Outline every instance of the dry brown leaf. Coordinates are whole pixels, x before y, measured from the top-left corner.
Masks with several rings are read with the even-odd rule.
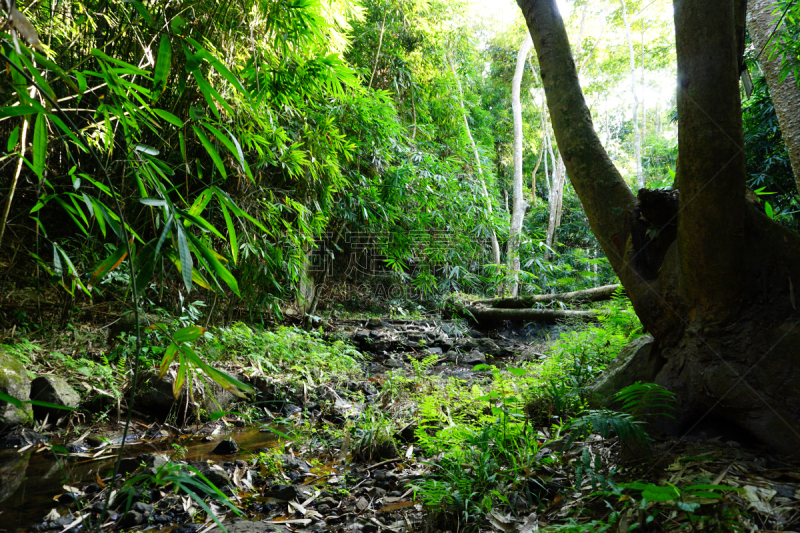
[[[11,24],[12,30],[17,32],[31,47],[42,50],[38,35],[35,29],[26,16],[21,13],[16,7],[11,7],[9,14],[9,20]]]

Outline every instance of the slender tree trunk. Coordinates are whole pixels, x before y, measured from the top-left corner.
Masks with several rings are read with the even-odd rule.
[[[543,158],[545,154],[544,150],[545,148],[545,143],[543,138],[540,149],[532,174],[531,185],[532,207],[536,207],[536,174]]]
[[[533,43],[530,35],[526,35],[518,52],[515,72],[512,82],[512,108],[514,123],[514,168],[513,191],[513,209],[511,219],[508,249],[509,264],[513,279],[511,291],[513,297],[518,295],[518,281],[520,266],[519,249],[521,228],[522,228],[525,209],[525,203],[523,193],[523,135],[522,112],[520,99],[521,85],[527,57],[533,47]]]
[[[386,6],[384,6],[384,11],[383,18],[379,40],[378,46],[376,52],[375,60],[369,83],[368,88],[371,88],[377,68],[379,61],[385,29],[386,18],[387,12]]]
[[[561,207],[563,199],[563,192],[565,177],[565,168],[561,153],[556,157],[548,136],[548,140],[547,147],[549,156],[552,163],[552,176],[548,178],[549,190],[548,201],[549,209],[548,224],[545,242],[548,248],[545,252],[545,259],[550,261],[551,255],[550,251],[555,245],[555,237],[556,231],[560,223],[561,213]],[[547,128],[545,132],[547,135]]]
[[[678,192],[639,191],[637,202],[597,139],[580,87],[565,29],[554,0],[518,0],[533,38],[559,150],[594,233],[625,288],[643,325],[654,337],[647,350],[638,351],[631,366],[605,371],[608,375],[595,391],[607,384],[626,386],[636,381],[659,383],[678,395],[677,420],[661,420],[649,429],[680,434],[708,420],[723,420],[787,454],[800,455],[800,367],[797,363],[800,315],[795,287],[800,281],[800,236],[764,216],[745,201],[743,141],[738,77],[743,41],[744,4],[743,0],[674,0],[678,72],[679,161],[677,170]]]
[[[645,188],[645,183],[642,169],[641,154],[641,137],[638,122],[638,108],[639,104],[636,85],[635,55],[632,41],[630,25],[627,14],[625,0],[620,0],[625,30],[629,51],[631,85],[631,89],[634,103],[633,108],[632,115],[634,135],[634,155],[636,162],[637,181],[639,188]]]
[[[765,76],[775,109],[781,131],[782,136],[787,148],[798,191],[800,191],[800,90],[793,74],[789,74],[784,81],[780,82],[780,74],[782,57],[779,53],[770,58],[773,45],[768,44],[768,40],[775,29],[779,16],[773,14],[775,4],[773,0],[749,0],[747,8],[747,27],[757,51],[762,51],[759,59]]]
[[[446,59],[454,76],[459,96],[459,104],[461,108],[466,133],[472,148],[482,190],[482,194],[485,202],[489,220],[488,221],[490,232],[494,264],[501,264],[501,257],[499,243],[494,229],[491,225],[491,217],[493,210],[491,200],[484,177],[477,145],[473,137],[469,126],[468,115],[464,102],[464,98],[462,86],[454,65],[451,59],[447,55]]]

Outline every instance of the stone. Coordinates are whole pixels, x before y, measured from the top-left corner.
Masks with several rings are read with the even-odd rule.
[[[144,516],[139,512],[133,510],[129,510],[123,514],[118,524],[119,528],[128,528],[136,526],[142,524],[145,520]]]
[[[223,440],[213,449],[212,454],[223,455],[229,455],[237,453],[239,449],[238,446],[234,440],[229,438]]]
[[[0,453],[0,502],[2,502],[14,494],[26,477],[25,474],[28,466],[31,453],[30,451],[21,454],[13,450]]]
[[[293,485],[273,485],[273,486],[265,490],[263,494],[264,497],[270,497],[286,501],[305,500],[306,494],[299,486]]]
[[[370,318],[367,324],[367,328],[371,330],[379,329],[385,327],[385,323],[379,318]]]
[[[443,352],[442,348],[438,347],[427,348],[427,355],[441,355],[444,353]]]
[[[58,502],[65,505],[70,505],[78,501],[80,497],[80,493],[70,492],[65,492],[58,497]]]
[[[36,378],[31,384],[30,393],[31,399],[48,403],[71,408],[77,408],[80,403],[80,396],[72,386],[63,378],[56,376],[49,375]],[[34,416],[36,420],[43,420],[46,416],[50,422],[55,422],[60,418],[69,415],[70,411],[66,410],[35,405],[33,407]]]
[[[140,501],[133,504],[130,510],[141,513],[145,517],[143,518],[148,518],[152,515],[155,510],[155,506]]]
[[[23,402],[29,400],[30,382],[23,365],[6,352],[0,346],[0,391]],[[32,416],[33,411],[30,404],[23,404],[22,407],[0,400],[0,428],[16,426],[27,422]]]
[[[190,465],[200,472],[208,481],[218,488],[222,488],[231,484],[231,480],[228,474],[224,470],[219,467],[214,468],[212,465],[202,462],[190,462]]]
[[[305,461],[297,457],[289,455],[281,455],[277,457],[281,462],[284,470],[294,470],[302,474],[310,473],[310,465]]]
[[[375,486],[365,489],[365,493],[374,500],[379,500],[386,496],[387,492],[385,489]]]
[[[23,447],[32,444],[45,443],[50,440],[48,437],[30,429],[22,427],[17,427],[5,434],[0,439],[0,448]]]
[[[143,464],[147,468],[158,469],[169,461],[167,459],[163,454],[142,454],[132,458],[124,458],[120,463],[120,467],[119,472],[124,475],[133,472]]]
[[[265,524],[264,522],[256,521],[250,521],[238,518],[224,523],[225,530],[228,533],[286,533],[287,529],[280,526]],[[223,529],[218,526],[209,531],[208,533],[223,533]]]
[[[481,364],[486,364],[486,359],[483,353],[482,353],[476,348],[467,354],[462,356],[458,360],[458,364],[464,366],[473,366]]]
[[[355,505],[356,509],[360,512],[362,512],[368,508],[369,506],[369,502],[365,497],[361,497],[356,501]]]
[[[613,403],[615,394],[622,389],[638,381],[643,382],[652,382],[664,364],[664,360],[660,355],[653,352],[654,338],[648,334],[633,341],[623,348],[616,358],[612,360],[587,391],[590,401],[597,405],[609,407]]]
[[[337,397],[334,402],[333,408],[332,410],[335,415],[342,418],[357,418],[363,411],[363,405],[358,402],[351,402],[339,397]]]
[[[357,343],[363,345],[369,342],[370,336],[370,330],[357,330],[353,336],[353,340]]]
[[[396,359],[390,358],[385,360],[382,364],[388,368],[402,368],[405,366],[403,362]]]
[[[148,370],[144,372],[140,379],[141,387],[136,397],[137,410],[153,415],[162,420],[166,419],[173,410],[183,410],[186,403],[185,391],[182,391],[180,397],[176,400],[173,393],[174,376],[169,373],[159,380],[157,372]],[[237,398],[211,379],[205,378],[205,385],[197,379],[192,379],[193,397],[199,400],[202,408],[208,413],[212,413],[226,410]]]

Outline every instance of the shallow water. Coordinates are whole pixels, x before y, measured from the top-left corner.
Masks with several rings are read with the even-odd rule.
[[[63,485],[80,488],[111,476],[118,451],[116,447],[106,459],[99,460],[83,457],[69,457],[56,460],[52,451],[36,451],[28,450],[21,454],[17,449],[0,450],[0,531],[5,530],[9,533],[27,531],[31,526],[42,522],[44,517],[54,508],[62,515],[68,512],[69,508],[54,499],[65,492]],[[280,446],[281,440],[273,433],[260,431],[258,427],[235,429],[229,434],[212,437],[209,442],[203,442],[203,436],[193,437],[167,438],[125,445],[124,457],[134,457],[141,454],[162,452],[170,457],[174,452],[173,443],[188,448],[181,459],[189,461],[203,461],[210,460],[221,463],[241,458],[246,459],[259,448]],[[239,452],[234,455],[218,455],[210,453],[221,441],[229,436],[239,445]],[[100,449],[93,449],[88,453],[97,453]]]

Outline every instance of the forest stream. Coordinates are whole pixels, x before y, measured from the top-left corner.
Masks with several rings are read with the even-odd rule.
[[[469,484],[501,495],[510,505],[510,512],[489,511],[494,530],[532,532],[532,524],[544,524],[576,512],[596,512],[598,490],[612,493],[612,487],[626,477],[659,476],[676,482],[683,478],[706,487],[704,504],[715,505],[721,490],[740,490],[723,501],[739,501],[764,523],[783,519],[800,498],[797,465],[741,442],[731,428],[708,426],[680,441],[654,442],[644,464],[616,438],[603,438],[596,433],[572,442],[556,432],[546,416],[559,416],[552,396],[548,404],[530,403],[520,410],[513,383],[504,374],[524,382],[523,368],[544,370],[557,358],[551,349],[586,329],[561,325],[509,326],[484,332],[472,329],[463,321],[437,319],[399,320],[374,318],[327,324],[339,332],[331,338],[347,338],[368,355],[346,381],[309,382],[311,374],[271,396],[263,420],[242,417],[243,408],[231,408],[224,417],[202,424],[176,426],[173,419],[134,417],[109,512],[101,526],[99,520],[109,491],[123,422],[40,432],[20,428],[3,438],[7,448],[0,452],[0,531],[157,531],[181,533],[220,532],[208,512],[213,512],[229,533],[287,533],[291,531],[417,531],[449,528],[457,518],[432,505],[436,498],[458,498]],[[456,466],[442,453],[454,442],[451,433],[466,441],[466,466]],[[494,485],[496,476],[516,476],[499,461],[518,460],[524,477]],[[460,406],[472,404],[484,402],[483,414],[462,411]],[[482,431],[470,423],[476,416],[486,416]],[[300,331],[286,330],[291,338],[304,338]],[[200,481],[201,477],[211,482],[221,493]],[[425,396],[439,399],[426,405]]]

